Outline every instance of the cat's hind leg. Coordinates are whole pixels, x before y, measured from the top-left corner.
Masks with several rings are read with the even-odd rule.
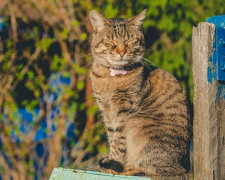
[[[160,137],[161,130],[154,130],[149,128],[147,132],[142,129],[143,125],[149,123],[142,119],[131,119],[129,123],[127,123],[125,131],[126,133],[127,146],[126,163],[124,169],[128,167],[135,172],[145,173],[147,175],[151,175],[155,176],[162,175],[175,175],[184,174],[187,170],[181,166],[180,162],[182,154],[181,148],[175,146],[179,145],[170,146],[174,143],[171,139],[171,142],[167,141],[162,141],[163,133]],[[156,131],[156,133],[152,135],[151,132]]]
[[[126,143],[127,147],[126,162],[124,166],[124,170],[123,174],[126,175],[132,175],[145,174],[157,175],[156,170],[154,166],[148,166],[148,168],[146,170],[145,167],[141,164],[143,164],[144,159],[146,159],[146,161],[150,161],[149,157],[146,157],[146,155],[142,153],[145,151],[145,148],[148,144],[149,143],[147,138],[141,134],[139,132],[139,127],[140,123],[134,124],[136,122],[132,122],[132,125],[134,126],[130,126],[129,129],[126,129],[126,138],[127,142]]]

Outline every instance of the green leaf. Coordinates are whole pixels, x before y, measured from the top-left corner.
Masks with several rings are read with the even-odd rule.
[[[52,42],[52,39],[50,38],[43,38],[41,41],[36,43],[36,46],[39,46],[43,51],[44,52],[46,53]]]
[[[84,33],[81,33],[80,37],[82,41],[85,41],[87,38],[87,34],[83,32]]]
[[[11,48],[12,46],[12,42],[13,41],[9,40],[7,42],[7,48]]]
[[[67,71],[66,71],[62,73],[62,76],[65,78],[70,77],[70,73]]]
[[[86,107],[86,103],[81,103],[79,107],[80,112],[81,111],[85,110]]]
[[[86,68],[82,67],[80,67],[76,64],[73,64],[73,67],[78,75],[83,75],[87,73],[87,72]]]
[[[77,88],[78,90],[82,90],[84,88],[85,84],[83,81],[78,81],[77,84]]]
[[[56,54],[55,54],[53,58],[53,61],[51,61],[50,69],[53,71],[59,71],[63,70],[66,66],[65,67],[66,62],[67,62],[65,58],[58,57],[60,56]]]
[[[93,106],[89,108],[88,109],[87,114],[90,116],[96,113],[98,109],[97,106]]]
[[[34,72],[30,71],[28,71],[27,74],[29,79],[33,79],[34,77]]]
[[[80,24],[79,21],[76,20],[72,22],[72,26],[78,26]]]
[[[69,33],[69,29],[68,28],[64,28],[62,32],[61,33],[62,38],[65,39],[67,38]]]

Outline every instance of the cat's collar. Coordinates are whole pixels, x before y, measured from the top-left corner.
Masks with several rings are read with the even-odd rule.
[[[129,66],[127,66],[123,68],[114,68],[110,67],[109,70],[110,68],[110,76],[125,75],[129,72],[127,71],[132,71],[137,68],[140,67],[144,66],[140,63],[136,63],[134,64],[133,64]]]
[[[126,75],[127,74],[127,70],[123,69],[110,68],[110,76],[122,75]]]

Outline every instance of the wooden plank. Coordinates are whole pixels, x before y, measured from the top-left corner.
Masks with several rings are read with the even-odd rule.
[[[193,176],[192,173],[185,174],[181,176],[169,176],[171,177],[165,176],[150,176],[152,177],[129,176],[117,175],[102,173],[94,171],[89,171],[72,169],[58,168],[54,168],[54,169],[49,179],[50,180],[76,180],[90,180],[127,180],[125,179],[134,180],[193,180]]]
[[[194,178],[200,180],[204,178],[211,180],[212,174],[210,164],[211,159],[210,158],[210,154],[214,155],[210,151],[210,121],[209,123],[210,116],[209,109],[210,105],[209,98],[211,92],[209,92],[209,83],[207,79],[207,71],[209,64],[208,59],[212,55],[215,27],[207,23],[200,23],[197,28],[193,27],[192,42],[193,68],[194,88],[194,119],[193,123],[194,145]],[[215,146],[215,151],[217,151],[217,146]]]
[[[225,115],[225,98],[224,94],[225,90],[224,84],[221,84],[217,81],[216,76],[217,71],[216,70],[215,41],[215,25],[208,23],[200,23],[197,27],[193,27],[192,42],[193,66],[194,88],[194,120],[193,124],[194,140],[194,179],[201,180],[219,180],[225,178],[225,152],[224,139],[225,131],[224,127]]]
[[[128,179],[135,180],[151,180],[151,179],[146,177],[132,176],[126,176],[109,174],[92,171],[87,171],[70,169],[58,168],[54,168],[54,169],[49,179],[50,180],[124,180]]]

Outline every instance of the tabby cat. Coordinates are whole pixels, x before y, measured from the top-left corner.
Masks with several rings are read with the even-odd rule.
[[[123,174],[131,175],[143,173],[146,175],[178,175],[186,173],[189,168],[189,157],[190,121],[185,93],[177,80],[169,73],[159,68],[144,66],[143,58],[145,50],[145,43],[143,34],[141,30],[146,14],[146,10],[142,11],[139,15],[131,18],[123,19],[116,18],[112,19],[107,19],[98,12],[93,9],[90,13],[90,21],[93,27],[93,37],[91,45],[91,49],[94,60],[91,68],[90,75],[92,83],[93,92],[100,110],[101,110],[107,132],[110,149],[109,155],[102,158],[99,163],[101,168],[106,169]]]

